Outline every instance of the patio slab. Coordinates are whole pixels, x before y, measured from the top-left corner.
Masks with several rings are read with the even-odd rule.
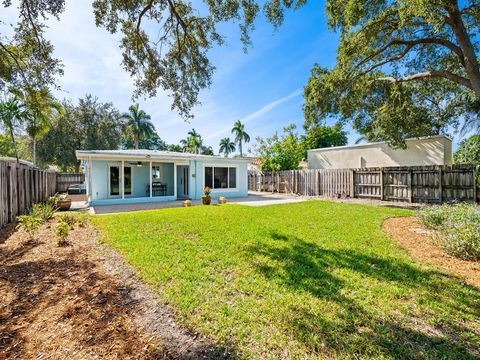
[[[89,210],[91,214],[97,215],[117,213],[159,209],[168,208],[183,207],[183,200],[176,200],[174,201],[163,201],[144,203],[140,203],[108,205],[101,205],[91,206]],[[254,193],[256,194],[249,194],[249,196],[240,198],[234,198],[228,199],[228,204],[239,204],[249,206],[262,206],[295,202],[305,201],[309,199],[296,196],[286,195],[278,195]],[[201,200],[192,200],[192,205],[196,206],[201,204]],[[217,202],[217,200],[213,200],[213,204]]]

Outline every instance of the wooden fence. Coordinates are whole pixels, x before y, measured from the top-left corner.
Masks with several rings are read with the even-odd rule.
[[[0,227],[15,220],[16,216],[23,213],[35,203],[43,201],[56,192],[56,176],[55,172],[44,171],[27,165],[0,161]]]
[[[85,179],[85,177],[84,173],[57,173],[56,176],[56,191],[60,193],[65,192],[67,191],[69,186],[75,184],[79,184],[84,183]]]
[[[387,167],[383,168],[347,169],[328,169],[300,170],[260,173],[256,172],[249,172],[248,181],[248,190],[299,194],[309,196],[346,197],[352,197],[376,199],[390,201],[398,201],[440,203],[454,201],[473,201],[477,199],[476,184],[476,167],[472,165],[456,165],[448,166]]]

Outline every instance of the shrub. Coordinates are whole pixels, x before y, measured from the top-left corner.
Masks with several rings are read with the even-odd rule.
[[[31,213],[24,215],[18,216],[17,219],[19,223],[17,227],[18,228],[23,228],[30,236],[32,239],[34,234],[43,223],[43,220],[36,215],[31,211],[29,212]]]
[[[61,221],[56,225],[55,231],[57,238],[57,242],[58,246],[63,246],[67,244],[67,238],[71,227],[68,223]]]
[[[60,222],[62,222],[67,224],[72,228],[77,223],[78,219],[78,215],[74,213],[70,213],[66,212],[58,216],[59,223]]]
[[[420,212],[420,216],[425,225],[430,228],[438,231],[439,238],[441,246],[449,253],[463,259],[476,260],[480,260],[480,207],[474,204],[469,204],[463,203],[461,204],[445,205],[426,208]]]
[[[33,205],[32,209],[32,213],[36,216],[44,221],[46,221],[52,219],[57,209],[56,205],[51,203],[52,202],[47,201],[46,203],[36,204]]]

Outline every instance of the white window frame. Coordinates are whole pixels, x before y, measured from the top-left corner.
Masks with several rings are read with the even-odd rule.
[[[206,185],[205,184],[205,168],[212,167],[213,171],[212,176],[214,176],[214,168],[235,168],[236,170],[236,187],[234,188],[214,188],[214,179],[212,182],[212,193],[233,192],[238,192],[239,180],[239,166],[235,164],[229,164],[220,163],[216,164],[204,164],[203,167],[203,189]],[[230,170],[228,170],[227,179],[228,177],[228,185],[230,185]]]
[[[122,164],[121,162],[117,163],[107,163],[107,197],[113,199],[120,198],[122,197],[122,193],[124,178],[124,171],[122,168]],[[110,180],[110,168],[113,167],[118,167],[119,169],[119,195],[111,195]],[[125,194],[124,197],[128,197],[129,198],[133,197],[134,191],[134,183],[133,166],[130,164],[124,163],[124,168],[126,167],[130,167],[131,169],[131,194]]]

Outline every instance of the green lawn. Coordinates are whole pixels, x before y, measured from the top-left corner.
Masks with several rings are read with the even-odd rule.
[[[241,358],[415,358],[476,358],[480,335],[480,292],[430,268],[416,263],[398,246],[381,232],[381,223],[386,217],[414,214],[406,210],[316,201],[254,208],[240,205],[200,206],[94,217],[94,221],[105,241],[122,253],[146,281],[159,289],[159,294],[177,310],[179,320],[187,326],[209,336]]]

